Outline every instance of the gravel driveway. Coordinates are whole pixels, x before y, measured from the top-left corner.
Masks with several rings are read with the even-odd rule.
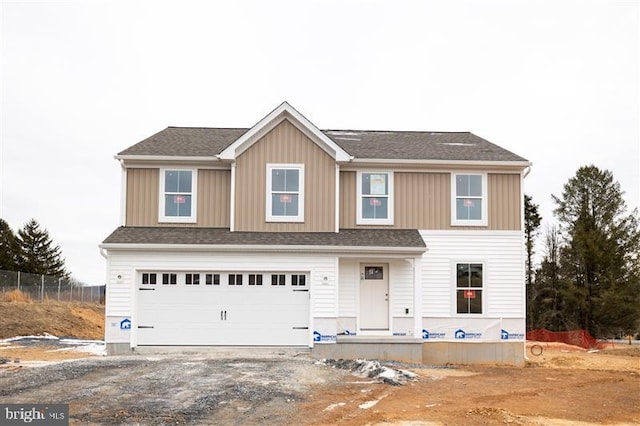
[[[295,411],[296,403],[302,401],[313,385],[330,385],[341,380],[348,372],[316,363],[305,354],[287,353],[254,353],[248,350],[237,353],[139,355],[122,357],[91,358],[11,371],[0,371],[0,400],[4,403],[60,403],[69,404],[71,423],[94,424],[140,423],[145,424],[222,424],[226,425],[269,424],[286,424]]]

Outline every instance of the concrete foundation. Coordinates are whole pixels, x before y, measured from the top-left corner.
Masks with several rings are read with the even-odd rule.
[[[132,354],[132,350],[129,343],[106,343],[106,351],[107,355],[128,355]]]
[[[476,343],[466,342],[462,343],[458,342],[434,342],[424,343],[422,349],[422,363],[429,365],[468,364],[492,364],[509,365],[519,367],[525,366],[525,341],[518,342],[480,342]]]
[[[311,354],[314,358],[347,359],[370,359],[396,361],[411,363],[422,363],[422,340],[411,338],[385,338],[345,337],[339,336],[336,344],[316,344],[312,349]]]
[[[220,356],[277,355],[310,353],[313,358],[348,359],[370,359],[396,361],[429,365],[446,365],[495,364],[521,367],[525,366],[525,342],[433,342],[423,343],[422,339],[392,337],[387,338],[345,337],[340,336],[337,343],[329,344],[317,344],[311,349],[304,347],[230,347],[208,346],[143,346],[132,349],[128,343],[106,343],[107,355],[155,354],[162,353],[214,353]]]

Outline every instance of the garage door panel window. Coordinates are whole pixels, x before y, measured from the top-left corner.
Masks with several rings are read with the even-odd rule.
[[[272,274],[271,277],[271,285],[274,286],[284,286],[286,283],[286,275],[284,274]]]
[[[162,276],[162,284],[165,285],[176,285],[177,283],[177,274],[175,273],[163,273]]]
[[[188,285],[199,285],[200,283],[200,274],[196,273],[187,273],[185,276],[185,284]]]
[[[142,284],[145,285],[155,285],[157,282],[157,274],[153,273],[143,273],[142,276]]]
[[[483,264],[479,263],[456,263],[456,304],[457,314],[483,314],[483,289],[484,283]]]
[[[214,274],[208,273],[210,274],[205,274],[205,285],[220,285],[220,274]]]
[[[251,286],[262,286],[263,282],[263,275],[261,274],[249,274],[249,280],[248,284]]]
[[[229,274],[228,277],[228,285],[231,286],[242,286],[243,282],[243,275],[241,274]]]
[[[305,286],[306,284],[306,276],[304,275],[296,274],[292,274],[291,277],[291,285],[294,286]]]

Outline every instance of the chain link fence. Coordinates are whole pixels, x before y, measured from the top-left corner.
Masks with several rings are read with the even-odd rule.
[[[63,301],[74,301],[83,302],[104,303],[105,286],[84,286],[74,281],[52,276],[43,275],[12,271],[0,270],[0,296],[5,293],[17,290],[26,295],[33,301],[38,301],[42,302],[46,300]]]

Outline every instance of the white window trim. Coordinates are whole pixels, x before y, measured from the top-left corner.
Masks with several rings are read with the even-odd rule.
[[[465,260],[456,260],[451,262],[452,284],[452,316],[462,318],[476,318],[487,317],[486,311],[488,304],[487,300],[488,277],[487,262],[483,260],[474,259],[476,260],[463,259]],[[482,313],[478,314],[474,313],[457,313],[457,292],[458,288],[457,283],[457,264],[478,264],[482,265],[482,285],[481,289],[482,293]]]
[[[304,168],[304,164],[290,164],[292,163],[282,164],[268,163],[266,166],[266,199],[265,220],[268,222],[295,222],[297,223],[304,222],[305,191]],[[272,215],[272,170],[279,169],[299,170],[298,210],[298,216],[280,216]]]
[[[198,171],[197,169],[177,168],[172,168],[169,167],[160,169],[159,200],[159,204],[158,221],[162,223],[196,223],[197,219],[197,183]],[[165,216],[165,171],[190,171],[192,175],[191,202],[191,216],[182,216],[178,217],[174,216]]]
[[[454,173],[451,173],[451,226],[488,226],[488,187],[487,189],[488,181],[486,173],[470,172],[458,172]],[[481,176],[482,180],[482,193],[481,197],[482,201],[482,208],[481,213],[483,217],[479,220],[467,220],[457,219],[456,210],[456,202],[457,198],[456,193],[456,186],[457,176],[461,175],[470,175]]]
[[[358,170],[356,183],[357,189],[357,193],[356,208],[357,212],[356,223],[358,225],[394,225],[394,172],[389,170]],[[388,196],[387,194],[388,216],[386,219],[380,219],[362,218],[362,173],[369,174],[386,174],[388,177]]]

